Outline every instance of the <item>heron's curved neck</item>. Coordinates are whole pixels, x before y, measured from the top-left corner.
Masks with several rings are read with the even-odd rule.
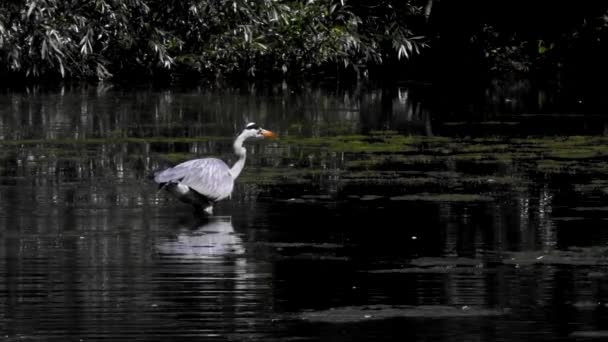
[[[233,179],[236,179],[240,174],[244,167],[246,159],[246,150],[243,146],[244,141],[246,137],[241,133],[236,139],[233,145],[235,154],[238,156],[238,160],[235,163],[230,170],[230,173]]]

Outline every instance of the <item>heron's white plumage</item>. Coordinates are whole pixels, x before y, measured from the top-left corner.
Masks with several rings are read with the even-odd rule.
[[[156,174],[154,179],[158,183],[174,183],[188,187],[204,197],[210,202],[218,201],[229,197],[232,192],[234,185],[234,180],[230,173],[230,168],[221,160],[214,158],[206,158],[187,161],[165,170]]]

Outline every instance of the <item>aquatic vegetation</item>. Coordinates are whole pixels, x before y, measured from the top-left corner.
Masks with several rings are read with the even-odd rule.
[[[385,274],[398,273],[435,273],[444,274],[449,273],[466,274],[477,273],[487,271],[485,265],[487,261],[482,259],[458,257],[422,257],[413,259],[408,263],[407,267],[384,269],[380,269],[370,270],[369,273]]]
[[[411,265],[419,267],[444,266],[452,267],[457,266],[481,266],[485,263],[479,259],[459,257],[445,257],[441,258],[435,257],[420,257],[422,258],[417,258],[410,261]]]
[[[487,141],[472,142],[467,144],[463,144],[457,149],[459,153],[466,154],[472,153],[485,154],[498,153],[509,152],[512,150],[512,146],[501,141],[485,140]]]
[[[457,161],[468,161],[481,162],[490,158],[492,158],[490,156],[486,154],[476,153],[458,153],[460,154],[455,154],[450,156],[450,159]]]
[[[366,135],[340,135],[312,137],[283,136],[273,144],[264,145],[263,160],[253,154],[248,168],[239,179],[240,183],[267,187],[287,184],[296,185],[314,184],[321,189],[333,189],[345,196],[354,195],[361,197],[354,187],[369,187],[364,190],[367,195],[383,197],[392,201],[463,202],[490,202],[498,191],[525,191],[534,174],[555,175],[585,175],[608,178],[608,155],[600,144],[608,142],[606,138],[580,136],[574,137],[535,137],[528,139],[511,139],[500,137],[479,138],[435,137],[404,135],[394,131],[373,131]],[[131,137],[113,134],[109,137],[0,140],[4,154],[22,151],[36,157],[78,163],[88,163],[101,153],[108,156],[121,156],[122,161],[134,165],[148,165],[142,159],[142,153],[154,160],[153,167],[161,160],[175,164],[198,156],[191,145],[208,141],[229,142],[232,137]],[[590,179],[588,184],[573,185],[577,192],[592,192],[601,195],[608,193],[608,181]]]
[[[282,167],[278,168],[272,167],[252,167],[245,170],[239,177],[239,182],[249,184],[251,183],[268,185],[277,184],[295,184],[310,183],[313,177],[328,175],[331,171],[327,170],[319,169],[286,168]]]
[[[364,195],[359,198],[362,201],[372,201],[381,199],[385,198],[383,196],[375,195]]]
[[[478,274],[484,272],[488,272],[488,270],[480,267],[462,266],[432,266],[428,267],[409,267],[392,269],[388,269],[372,270],[368,273],[377,274]]]
[[[498,316],[508,314],[509,310],[505,309],[495,309],[464,306],[459,307],[439,305],[402,306],[380,305],[371,305],[367,306],[352,306],[333,308],[327,310],[303,312],[300,317],[305,320],[314,322],[333,323],[351,323],[365,321],[381,320],[399,318],[454,318]]]
[[[575,331],[571,333],[570,333],[569,337],[577,340],[582,339],[591,339],[602,340],[608,338],[608,331],[604,330],[583,330],[579,331]],[[595,305],[596,309],[599,306],[596,302]]]
[[[390,197],[390,201],[418,201],[441,202],[484,202],[493,201],[493,197],[476,194],[463,194],[455,193],[451,194],[443,193],[420,193],[422,194],[417,194],[397,196]]]
[[[504,265],[535,265],[540,264],[559,265],[604,266],[608,265],[608,247],[604,246],[593,246],[591,247],[572,247],[566,250],[526,251],[501,253],[494,255],[489,259],[481,258],[447,257],[423,257],[413,259],[403,267],[398,268],[376,269],[370,270],[367,272],[380,274],[387,273],[476,273],[486,271],[491,267],[487,265],[503,264]],[[571,218],[576,221],[579,218]]]
[[[599,192],[606,194],[608,194],[608,179],[592,179],[590,183],[582,184],[574,184],[574,189],[575,191],[584,193]]]
[[[106,144],[131,143],[190,143],[214,140],[227,140],[232,139],[227,137],[157,137],[119,137],[81,138],[83,139],[71,138],[45,139],[29,139],[7,140],[0,140],[0,146],[18,146],[22,145],[26,146],[35,145],[44,145],[51,146],[55,145],[59,146],[64,145],[88,145],[95,144],[99,145]]]
[[[505,256],[502,263],[509,264],[525,265],[542,264],[565,265],[608,265],[608,247],[604,246],[594,246],[592,247],[573,247],[567,250],[534,251],[530,251],[511,253]]]
[[[323,243],[303,242],[259,242],[255,245],[264,246],[269,246],[275,248],[281,249],[288,248],[293,248],[297,249],[300,248],[323,249],[336,249],[343,248],[344,245],[332,243],[326,243],[328,242]]]
[[[347,185],[383,185],[388,186],[392,185],[411,186],[421,186],[435,184],[439,183],[437,179],[430,177],[419,177],[397,176],[393,177],[384,175],[380,173],[375,175],[363,176],[356,174],[342,177],[340,181]]]
[[[536,161],[536,170],[543,173],[575,173],[576,169],[577,163],[573,161],[561,161],[550,159],[543,159]]]
[[[173,163],[178,163],[191,159],[201,157],[191,153],[179,153],[175,152],[173,153],[169,153],[159,154],[159,158],[165,159]]]
[[[352,135],[330,136],[307,138],[300,138],[289,136],[281,139],[283,143],[298,147],[307,148],[315,147],[337,152],[364,153],[397,152],[412,152],[418,150],[412,146],[418,141],[418,137],[395,135]]]
[[[586,219],[585,217],[573,216],[569,216],[565,217],[552,217],[552,220],[555,221],[569,222],[574,221],[582,221]]]
[[[581,206],[579,207],[575,207],[571,208],[571,210],[578,211],[584,211],[603,212],[608,212],[608,206],[594,207],[587,207]]]
[[[427,168],[432,166],[432,164],[443,166],[446,161],[435,156],[420,154],[407,154],[395,153],[389,154],[381,153],[369,153],[367,154],[360,154],[356,155],[356,158],[348,158],[344,163],[344,167],[347,169],[360,172],[367,170],[397,170],[410,169],[414,167],[421,166]]]
[[[546,157],[550,158],[561,159],[589,159],[608,156],[608,150],[600,146],[596,147],[590,147],[588,146],[577,148],[570,146],[569,147],[547,152]]]
[[[484,175],[479,176],[465,176],[459,179],[463,184],[478,185],[509,185],[520,184],[524,183],[529,182],[528,180],[512,175],[501,176],[497,175],[490,175],[488,176]]]

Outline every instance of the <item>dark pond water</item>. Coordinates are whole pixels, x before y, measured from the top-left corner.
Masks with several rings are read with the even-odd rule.
[[[418,87],[353,91],[293,90],[287,87],[231,89],[124,90],[105,85],[44,91],[34,88],[22,92],[6,91],[0,94],[0,338],[5,341],[121,341],[146,340],[373,341],[404,340],[464,341],[579,340],[608,337],[608,155],[607,118],[600,110],[584,107],[584,100],[525,88],[491,87],[470,103],[452,102],[453,96],[434,96],[432,88]],[[280,134],[280,140],[250,143],[247,165],[230,200],[219,204],[210,220],[195,217],[189,207],[158,191],[150,176],[156,170],[198,156],[217,156],[232,162],[231,139],[251,120]]]

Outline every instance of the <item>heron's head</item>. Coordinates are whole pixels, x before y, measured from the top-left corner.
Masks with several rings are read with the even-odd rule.
[[[277,138],[276,134],[270,131],[264,129],[255,123],[248,123],[245,128],[241,134],[243,134],[248,138]]]

